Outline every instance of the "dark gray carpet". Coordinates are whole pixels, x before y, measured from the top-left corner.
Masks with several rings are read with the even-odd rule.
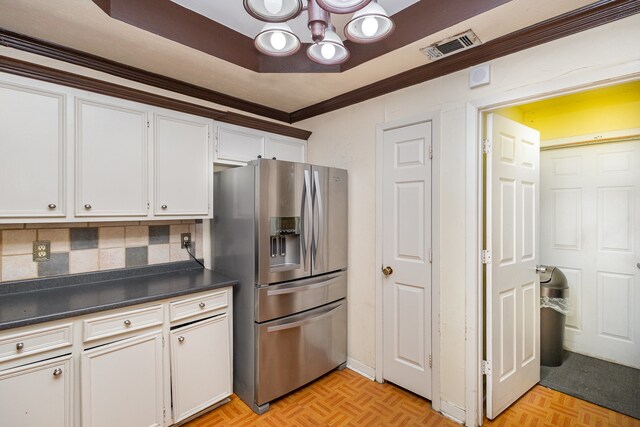
[[[640,419],[640,370],[616,364],[576,353],[565,351],[563,364],[558,367],[541,367],[541,385],[624,414]]]

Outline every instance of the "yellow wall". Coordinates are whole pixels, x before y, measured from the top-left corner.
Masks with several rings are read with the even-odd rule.
[[[602,132],[607,132],[626,129],[640,128],[640,80],[630,83],[573,94],[500,110],[495,112],[540,131],[542,140],[549,140]]]

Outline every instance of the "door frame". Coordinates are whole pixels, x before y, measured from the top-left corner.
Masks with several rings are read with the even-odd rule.
[[[432,240],[431,287],[431,352],[432,358],[431,375],[432,381],[431,388],[432,392],[431,401],[433,409],[437,411],[441,411],[440,382],[440,329],[439,325],[440,281],[440,228],[439,224],[440,172],[441,110],[437,110],[428,113],[398,120],[381,123],[376,125],[376,231],[376,269],[383,264],[383,252],[382,243],[383,228],[382,215],[383,211],[382,192],[383,160],[383,148],[384,132],[421,123],[431,122],[432,139],[431,188],[431,236]],[[377,272],[375,287],[375,328],[376,332],[375,361],[375,381],[383,383],[383,359],[384,347],[383,338],[382,275]]]
[[[535,84],[471,101],[466,104],[466,196],[465,226],[467,231],[466,235],[465,288],[466,299],[465,306],[467,316],[465,355],[465,381],[466,385],[465,402],[466,416],[465,425],[470,426],[483,425],[485,411],[485,397],[483,385],[482,363],[485,347],[484,274],[480,256],[483,246],[483,233],[485,221],[483,198],[486,184],[483,174],[483,160],[482,143],[485,133],[484,115],[495,109],[515,106],[545,99],[633,81],[640,79],[640,73],[634,65],[629,63],[586,72],[580,79],[574,76]]]

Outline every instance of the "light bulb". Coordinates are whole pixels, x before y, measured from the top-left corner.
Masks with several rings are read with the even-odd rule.
[[[282,0],[264,0],[264,5],[266,10],[270,13],[274,15],[278,14],[282,10],[283,2]]]
[[[374,35],[378,30],[379,26],[378,21],[376,18],[372,17],[368,17],[363,20],[362,25],[362,32],[365,36],[370,37]]]
[[[274,49],[279,51],[281,50],[285,47],[286,43],[286,39],[285,35],[281,32],[279,31],[275,31],[271,34],[270,41],[271,44]]]
[[[323,43],[321,49],[321,53],[322,57],[328,60],[333,58],[334,57],[336,53],[336,49],[334,45],[330,43]]]

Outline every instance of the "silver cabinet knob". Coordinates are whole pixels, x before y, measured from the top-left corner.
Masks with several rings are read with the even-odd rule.
[[[84,208],[88,210],[92,208],[93,207],[89,204],[85,204],[84,207]]]
[[[163,205],[160,207],[164,210],[168,209],[167,208],[167,205]]]
[[[178,342],[182,343],[183,342],[185,341],[185,337],[183,336],[179,336],[178,338]]]
[[[51,209],[56,209],[57,205],[52,203],[48,205],[48,208]]]
[[[200,302],[199,305],[199,306],[201,309],[205,308],[205,304],[206,305],[204,302]]]
[[[16,350],[18,350],[18,351],[23,349],[24,347],[24,343],[22,342],[20,342],[16,344]]]
[[[62,373],[62,369],[58,368],[57,368],[53,371],[53,375],[56,377],[60,376]]]
[[[124,320],[124,325],[128,327],[131,326],[131,321],[127,319],[128,320]]]

